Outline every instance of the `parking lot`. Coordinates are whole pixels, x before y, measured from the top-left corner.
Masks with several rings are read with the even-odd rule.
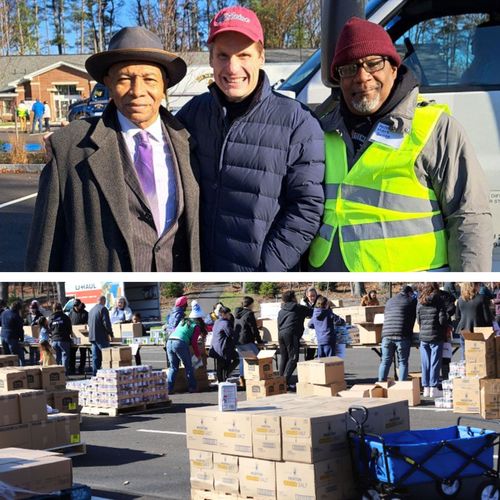
[[[134,415],[129,414],[116,417],[98,416],[84,416],[82,424],[82,441],[87,442],[87,455],[74,458],[74,481],[91,487],[95,496],[116,499],[187,499],[190,493],[188,452],[186,448],[185,427],[185,408],[217,403],[217,393],[215,387],[211,392],[171,395],[172,405],[164,410]],[[346,370],[347,384],[375,382],[378,360],[376,354],[368,349],[348,349],[345,362]],[[455,424],[458,415],[449,410],[436,409],[428,398],[422,405],[410,410],[411,428],[415,429],[444,427]],[[142,362],[163,369],[166,365],[164,352],[161,347],[143,349]],[[459,498],[472,499],[479,480],[466,480]],[[430,498],[436,498],[434,484],[415,488],[415,499],[426,495]],[[410,360],[410,371],[418,371],[420,365],[417,350],[413,348]],[[494,428],[495,423],[484,421],[488,427]],[[245,392],[239,392],[239,399],[245,399]]]

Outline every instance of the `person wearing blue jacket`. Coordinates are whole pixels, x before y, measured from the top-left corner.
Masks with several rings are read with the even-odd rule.
[[[273,91],[262,67],[265,60],[263,29],[255,13],[240,5],[219,10],[210,24],[208,43],[214,79],[207,92],[190,100],[176,115],[194,139],[195,147],[194,153],[200,165],[200,218],[202,271],[228,272],[279,271],[295,270],[318,230],[323,208],[324,146],[323,135],[319,122],[303,104]]]
[[[328,298],[320,295],[316,300],[312,318],[308,324],[308,328],[311,328],[315,330],[318,347],[317,357],[326,357],[335,356],[336,346],[336,334],[335,327],[345,324],[344,320],[334,313],[329,307],[329,302]]]
[[[23,320],[21,319],[22,301],[16,301],[8,308],[3,311],[0,318],[1,334],[2,347],[5,354],[9,354],[18,355],[19,359],[19,363],[22,367],[24,364],[24,350],[21,344],[24,340]]]
[[[209,355],[216,360],[217,376],[218,382],[225,382],[239,363],[239,357],[236,348],[236,335],[233,328],[231,320],[231,310],[223,305],[219,310],[219,318],[214,322],[212,333],[212,341]]]

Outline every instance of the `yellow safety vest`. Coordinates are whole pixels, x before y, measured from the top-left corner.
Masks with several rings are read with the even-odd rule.
[[[398,149],[374,141],[365,151],[349,171],[345,143],[336,132],[325,133],[326,162],[325,183],[325,208],[322,225],[310,248],[309,259],[311,266],[319,268],[324,264],[330,253],[335,234],[338,230],[341,251],[346,267],[352,272],[403,272],[432,270],[447,266],[447,238],[442,214],[434,191],[422,185],[417,178],[414,168],[415,162],[429,138],[442,112],[449,112],[447,106],[431,104],[415,108],[411,132],[405,136]]]

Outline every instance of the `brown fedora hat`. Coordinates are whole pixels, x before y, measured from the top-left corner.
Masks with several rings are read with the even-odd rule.
[[[121,62],[129,61],[148,62],[156,64],[164,68],[168,79],[167,89],[180,82],[185,76],[187,69],[185,61],[175,54],[164,50],[161,41],[157,35],[142,27],[125,27],[118,32],[110,39],[108,50],[90,56],[85,63],[86,70],[97,82],[102,83],[105,76],[112,65]]]

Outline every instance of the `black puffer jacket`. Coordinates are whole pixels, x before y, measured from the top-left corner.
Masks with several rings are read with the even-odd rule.
[[[278,336],[286,336],[293,335],[298,337],[302,337],[304,330],[304,322],[306,317],[311,317],[314,309],[295,303],[297,302],[287,302],[282,304],[282,307],[278,314]]]
[[[69,314],[70,322],[71,320],[72,325],[84,325],[88,323],[88,311],[85,310],[77,311],[74,309],[72,309]]]
[[[438,293],[436,293],[428,297],[427,303],[418,303],[417,308],[417,320],[420,327],[420,332],[419,337],[420,341],[431,342],[444,342],[446,339],[447,317],[446,308],[444,301]]]
[[[235,336],[239,345],[251,343],[263,343],[258,329],[254,313],[250,309],[239,307],[234,310],[234,330]]]
[[[72,327],[71,321],[69,317],[61,311],[55,311],[49,319],[49,327],[52,333],[52,341],[58,341],[69,342],[71,341]]]
[[[411,338],[416,318],[416,314],[417,300],[411,295],[401,292],[387,301],[384,312],[384,322],[382,332],[382,337],[403,338]]]

